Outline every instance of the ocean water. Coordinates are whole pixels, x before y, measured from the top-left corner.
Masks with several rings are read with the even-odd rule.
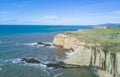
[[[24,63],[20,61],[22,57],[23,58],[35,58],[39,60],[44,63],[51,63],[58,62],[63,60],[71,54],[71,52],[69,55],[69,51],[62,51],[53,46],[45,47],[47,46],[37,45],[37,46],[33,44],[36,44],[38,42],[43,42],[52,43],[54,36],[59,33],[63,33],[66,31],[74,31],[80,29],[88,29],[93,27],[87,26],[52,26],[32,25],[0,25],[0,77],[97,77],[97,76],[93,70],[92,68],[78,68],[64,69],[60,68],[56,69],[57,68],[49,68],[42,64],[36,64]]]

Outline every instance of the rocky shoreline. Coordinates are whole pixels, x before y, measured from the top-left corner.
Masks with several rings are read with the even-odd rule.
[[[120,77],[120,62],[119,57],[120,59],[120,53],[113,53],[106,50],[101,44],[97,43],[89,43],[84,41],[84,42],[79,40],[73,36],[73,37],[66,34],[59,34],[55,36],[53,42],[54,45],[57,46],[63,47],[65,49],[72,49],[73,51],[73,55],[70,56],[70,57],[63,61],[65,64],[69,64],[83,66],[89,66],[87,67],[93,66],[97,68],[98,68],[98,73],[100,77]],[[81,35],[76,35],[79,36]]]
[[[40,64],[44,65],[49,68],[49,67],[56,68],[56,69],[59,68],[67,69],[74,68],[83,68],[83,67],[78,65],[64,64],[63,62],[55,63],[43,63],[37,59],[33,58],[21,58],[21,60],[20,61],[24,63],[35,64]],[[89,68],[87,67],[86,67],[84,68]]]

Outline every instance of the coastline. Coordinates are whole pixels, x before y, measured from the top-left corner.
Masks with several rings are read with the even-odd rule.
[[[91,69],[87,68],[81,68],[81,69],[71,66],[68,67],[68,66],[63,69],[62,70],[63,65],[62,67],[58,65],[54,65],[54,63],[61,61],[67,56],[68,57],[72,54],[70,53],[65,53],[67,54],[63,53],[68,51],[66,50],[62,50],[56,49],[52,46],[44,46],[50,42],[50,44],[53,40],[54,35],[59,34],[57,33],[62,33],[64,32],[58,31],[56,33],[56,27],[51,27],[50,26],[50,29],[45,32],[36,33],[36,29],[35,28],[33,32],[33,30],[29,33],[23,32],[25,31],[20,32],[20,34],[16,32],[16,34],[14,34],[14,33],[10,35],[6,33],[8,35],[1,36],[0,39],[1,43],[0,44],[0,77],[15,77],[13,76],[17,75],[17,77],[27,77],[28,75],[34,77],[34,76],[37,77],[53,77],[59,74],[59,73],[63,73],[57,77],[79,77],[84,75],[86,77],[96,77],[91,71]],[[50,64],[45,65],[38,62],[34,63],[27,63],[29,59],[30,61],[31,59],[35,59],[32,61],[34,62],[37,60],[43,63],[53,63],[53,66],[52,64],[48,65]],[[77,29],[73,27],[69,27],[69,29],[65,29],[64,33],[65,31],[66,31]],[[64,29],[66,27],[60,27],[60,29]],[[26,59],[26,63],[25,61],[23,62],[24,57]],[[44,45],[40,45],[42,44],[40,42],[44,43]],[[63,51],[62,53],[59,51]],[[38,30],[40,30],[43,28],[39,27],[42,28]],[[38,44],[39,42],[39,45],[35,45]],[[11,30],[7,31],[9,32]],[[51,29],[51,28],[52,28],[52,32]],[[45,67],[48,66],[50,67]],[[59,68],[54,68],[57,67]],[[68,73],[67,75],[65,74]],[[12,28],[8,28],[10,29]],[[4,29],[3,31],[5,31]],[[15,29],[14,31],[16,31]],[[51,72],[52,71],[54,72]]]
[[[65,49],[71,49],[73,50],[73,54],[68,58],[63,61],[64,63],[69,64],[84,66],[94,66],[99,68],[97,69],[101,68],[103,70],[98,70],[98,72],[99,76],[104,77],[119,77],[120,72],[119,67],[120,69],[119,65],[120,61],[119,60],[119,50],[118,52],[116,48],[116,52],[115,49],[113,53],[113,51],[109,51],[106,49],[105,50],[105,46],[108,46],[109,44],[110,43],[106,44],[103,45],[103,42],[109,42],[107,40],[109,40],[108,37],[106,41],[106,38],[105,37],[105,41],[102,41],[102,42],[98,40],[95,41],[95,39],[91,38],[91,35],[87,36],[87,40],[85,34],[81,34],[82,32],[83,31],[78,32],[80,31],[76,31],[74,32],[68,32],[63,34],[59,34],[54,37],[54,39],[53,44],[57,46],[61,46]],[[112,33],[111,31],[112,29],[108,30],[110,29],[105,29],[103,30],[103,29],[98,31],[100,32],[96,35],[94,33],[94,36],[97,36],[96,39],[102,36],[100,35],[104,33],[104,37],[115,33],[116,34],[117,32],[117,39],[120,36],[119,34],[119,30],[118,29],[114,30],[114,28]],[[111,50],[112,50],[112,47],[116,47],[118,46],[114,46],[114,42],[111,47]],[[119,46],[120,42],[118,42],[120,40],[117,40],[117,45]],[[88,30],[84,30],[84,33],[87,33],[87,31],[89,32],[89,30]],[[100,31],[101,31],[105,31],[101,33]],[[106,31],[106,36],[104,32]],[[89,36],[90,38],[88,41]],[[114,36],[115,40],[116,40],[116,39]],[[104,38],[101,39],[104,40]]]

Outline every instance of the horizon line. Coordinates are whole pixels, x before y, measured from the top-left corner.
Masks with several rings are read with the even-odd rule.
[[[20,26],[25,25],[27,25],[25,26],[29,25],[42,26],[92,26],[93,25],[93,26],[97,25],[101,25],[112,24],[120,24],[120,23],[105,23],[101,24],[83,24],[84,25],[80,24],[0,24],[0,26],[3,25],[3,26],[6,25],[22,25]]]

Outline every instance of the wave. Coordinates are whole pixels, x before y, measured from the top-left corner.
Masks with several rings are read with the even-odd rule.
[[[0,72],[2,70],[1,66],[0,68]]]
[[[42,42],[45,44],[49,44],[51,46],[47,46],[45,47],[51,48],[55,48],[55,47],[52,42]],[[44,44],[44,46],[45,46],[45,45]]]
[[[0,72],[2,70],[1,66],[3,66],[7,64],[12,64],[26,67],[31,67],[43,69],[45,72],[48,68],[50,70],[54,69],[54,67],[50,67],[46,65],[52,62],[48,61],[40,61],[40,63],[35,64],[37,63],[28,63],[21,60],[23,59],[19,58],[14,58],[16,59],[9,59],[5,60],[1,59],[0,64]],[[55,77],[57,77],[56,75]],[[61,69],[61,68],[60,67],[60,69]]]
[[[24,63],[23,66],[28,66],[38,68],[39,67],[44,68],[48,67],[46,65],[39,63],[40,64],[28,63]]]
[[[14,64],[22,64],[24,66],[29,66],[38,68],[39,67],[46,68],[47,66],[41,63],[37,64],[33,63],[28,63],[21,61],[21,58],[17,58],[13,59],[10,59],[9,61],[13,63]],[[7,60],[7,61],[8,61],[8,60]]]
[[[10,60],[13,64],[20,63],[21,63],[21,59],[20,58],[16,58],[14,59],[10,59]]]
[[[15,42],[17,43],[8,42],[4,42],[0,41],[0,44],[2,44],[2,43],[7,45],[3,45],[5,46],[14,46],[12,45],[17,46],[26,46],[39,47],[37,48],[41,47],[54,48],[56,47],[54,46],[53,45],[51,42],[39,42],[27,43],[23,43]]]
[[[38,44],[36,43],[22,43],[19,45],[26,45],[33,46]]]
[[[98,73],[97,72],[98,69],[95,67],[91,67],[92,72],[98,77],[99,77]]]
[[[57,48],[55,46],[51,45],[52,46],[48,46],[48,48]]]
[[[52,77],[57,77],[63,74],[64,73],[59,73],[55,75]]]
[[[45,45],[37,45],[37,42],[33,42],[35,43],[15,43],[16,46],[21,46],[19,45],[28,46],[34,46],[39,47],[43,47]]]
[[[0,66],[1,66],[7,63],[13,63],[14,64],[21,63],[21,59],[20,58],[16,58],[14,59],[9,59],[3,60],[5,59],[0,59]]]
[[[72,54],[73,56],[73,52],[74,51],[70,50],[69,51],[65,53],[65,54],[67,58],[71,56]]]
[[[35,42],[31,43],[16,43],[16,45],[25,45],[30,46],[41,47],[45,47],[43,46],[50,48],[55,48],[55,46],[52,46],[54,45],[50,42],[41,42],[41,44],[38,43],[40,42]]]
[[[45,45],[36,45],[36,47],[39,47],[37,48],[42,47]]]
[[[51,44],[52,46],[52,43],[50,42],[42,42],[45,44]]]
[[[63,61],[65,58],[64,57],[56,56],[55,57],[55,61]]]
[[[21,61],[21,58],[9,59],[8,60],[1,60],[2,64],[0,64],[0,66],[3,66],[4,64],[6,64],[6,63],[19,64],[23,66],[30,66],[30,67],[35,67],[36,68],[40,67],[40,68],[46,68],[47,66],[45,64],[39,63],[39,64],[35,64],[35,63],[26,63],[26,62],[23,62]],[[0,68],[2,68],[0,67]],[[1,70],[1,69],[0,70]]]

